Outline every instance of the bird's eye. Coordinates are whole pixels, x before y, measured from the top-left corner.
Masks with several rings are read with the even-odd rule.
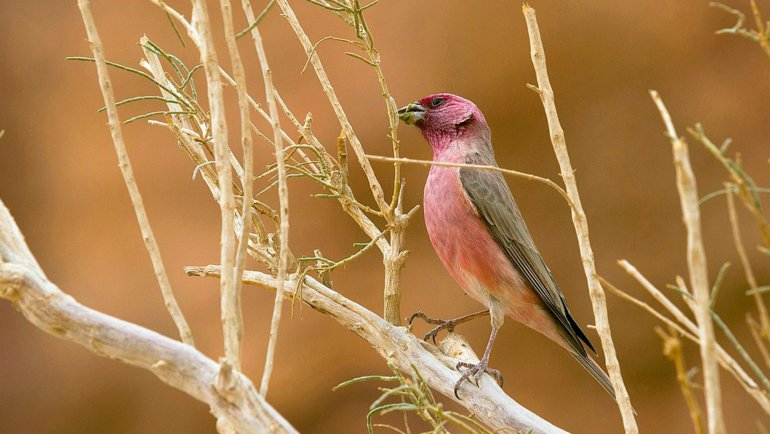
[[[434,98],[431,102],[431,106],[434,108],[439,106],[445,102],[445,100],[444,98],[436,97],[438,98]]]

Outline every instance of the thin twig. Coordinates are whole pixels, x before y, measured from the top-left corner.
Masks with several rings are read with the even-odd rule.
[[[721,392],[717,362],[714,328],[710,313],[709,286],[705,251],[702,238],[700,214],[696,181],[690,162],[687,144],[676,133],[669,113],[657,92],[651,89],[650,94],[660,113],[667,130],[667,135],[672,145],[677,176],[677,185],[680,197],[683,218],[687,231],[687,253],[691,287],[693,291],[696,317],[699,329],[700,349],[703,367],[704,387],[708,420],[708,429],[710,434],[721,434],[725,432]]]
[[[280,232],[279,265],[277,274],[278,284],[278,290],[275,299],[270,329],[270,335],[266,355],[266,359],[260,387],[260,395],[265,396],[267,392],[273,366],[278,333],[281,317],[283,286],[286,278],[289,229],[289,220],[288,197],[282,135],[271,73],[258,27],[252,27],[251,32],[261,67],[265,89],[265,93],[270,115],[279,181],[278,185],[280,206]],[[249,21],[255,21],[254,14],[248,0],[243,0],[242,6]]]
[[[383,156],[366,154],[366,157],[370,160],[374,161],[393,162],[397,162],[405,164],[412,164],[426,166],[435,166],[464,168],[493,171],[531,181],[539,182],[552,188],[560,194],[571,208],[574,208],[574,204],[565,190],[556,183],[550,179],[527,173],[493,166],[471,164],[444,162],[403,158],[395,158]]]
[[[238,48],[233,24],[232,7],[229,0],[220,0],[220,6],[223,18],[223,25],[237,91],[243,153],[243,171],[241,179],[242,192],[241,205],[241,226],[235,260],[233,297],[231,301],[232,325],[234,336],[232,336],[230,361],[237,370],[241,369],[242,344],[243,336],[243,323],[241,297],[242,279],[251,229],[251,206],[253,190],[253,149],[250,124],[245,72]]]
[[[656,333],[660,336],[663,342],[663,349],[664,355],[670,359],[674,364],[677,378],[681,392],[687,405],[693,425],[696,434],[704,434],[703,417],[697,400],[692,391],[690,379],[688,375],[681,346],[681,341],[675,328],[669,326],[668,334],[660,327],[655,328]]]
[[[625,260],[620,260],[618,264],[660,303],[692,335],[682,334],[694,342],[699,343],[698,326],[681,311],[657,288],[638,271],[635,267]],[[770,400],[757,384],[743,369],[717,342],[716,348],[720,363],[726,369],[731,372],[745,390],[761,407],[766,413],[770,414]],[[641,302],[635,302],[640,306],[667,324],[673,324],[652,308]],[[627,299],[631,297],[626,295]]]
[[[626,433],[637,434],[638,430],[632,405],[625,386],[611,333],[604,290],[598,280],[593,252],[590,242],[587,219],[583,209],[572,166],[567,149],[563,130],[558,119],[553,92],[548,76],[544,49],[534,9],[524,3],[523,10],[529,35],[532,62],[537,76],[537,91],[544,106],[552,143],[566,190],[573,203],[572,218],[578,240],[585,275],[587,280],[597,329],[605,355],[605,361],[611,382],[616,394]]]
[[[193,7],[193,22],[198,35],[197,42],[206,76],[214,142],[215,159],[220,191],[219,202],[221,214],[221,225],[220,242],[221,246],[220,259],[223,269],[227,271],[220,280],[221,312],[226,357],[231,366],[236,368],[240,365],[239,361],[238,303],[233,271],[235,258],[234,225],[235,208],[227,129],[225,117],[222,85],[207,6],[205,0],[195,0]]]
[[[383,262],[385,270],[384,289],[384,317],[393,324],[400,325],[402,318],[400,311],[400,274],[409,251],[402,249],[404,232],[412,212],[405,214],[401,212],[399,169],[397,165],[394,169],[396,176],[394,184],[399,190],[393,193],[393,206],[386,200],[382,187],[366,157],[362,144],[356,134],[333,88],[310,39],[303,29],[287,0],[276,0],[301,44],[337,117],[344,134],[349,142],[368,181],[369,187],[378,208],[391,230],[390,244],[381,243],[377,245],[383,252]],[[359,2],[355,1],[341,10],[353,12],[352,20],[355,25],[357,36],[366,40],[365,44],[370,50],[370,54],[375,62],[370,62],[376,69],[377,55],[372,44],[371,34],[368,30],[360,14]],[[398,150],[398,140],[394,133],[398,124],[395,118],[395,102],[390,98],[387,102],[389,106],[389,123],[395,154]],[[384,95],[389,95],[380,70],[378,76]]]
[[[348,139],[366,176],[374,198],[381,212],[386,213],[389,205],[385,199],[383,190],[366,157],[362,144],[354,132],[353,128],[331,84],[318,55],[313,50],[313,44],[303,29],[287,0],[277,0],[280,7],[303,47],[315,71],[321,85]]]
[[[749,288],[754,299],[756,305],[761,327],[761,335],[766,338],[770,337],[770,319],[765,305],[762,299],[762,294],[756,290],[758,284],[750,263],[742,240],[740,226],[735,205],[734,195],[729,186],[726,186],[728,211],[732,234],[736,250],[742,265]],[[767,353],[766,349],[763,354]]]
[[[111,133],[120,168],[140,227],[145,245],[152,262],[153,268],[161,290],[165,305],[177,328],[184,343],[194,346],[194,341],[189,327],[174,296],[161,256],[158,245],[150,225],[140,192],[135,180],[132,167],[123,138],[111,83],[109,76],[101,42],[90,7],[90,0],[77,0],[79,6],[96,64],[99,82],[107,113]]]
[[[236,39],[240,39],[243,36],[251,32],[252,29],[259,25],[259,24],[275,4],[275,0],[270,0],[263,10],[259,14],[248,27],[238,32],[235,36]],[[248,9],[251,9],[250,5]]]

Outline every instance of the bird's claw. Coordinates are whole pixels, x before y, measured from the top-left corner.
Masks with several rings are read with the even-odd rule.
[[[500,371],[488,367],[488,361],[483,360],[475,364],[466,362],[458,362],[456,368],[458,371],[462,368],[467,368],[454,386],[454,393],[457,399],[461,399],[458,394],[459,388],[464,381],[467,381],[479,387],[479,381],[483,373],[487,373],[494,378],[501,388],[503,385],[503,377]]]
[[[438,325],[424,335],[423,340],[427,342],[431,339],[435,345],[436,343],[436,337],[440,331],[445,329],[449,332],[453,332],[456,325],[456,320],[444,320],[431,318],[429,317],[421,311],[417,311],[408,318],[408,327],[411,331],[412,324],[415,319],[419,318],[429,324]]]

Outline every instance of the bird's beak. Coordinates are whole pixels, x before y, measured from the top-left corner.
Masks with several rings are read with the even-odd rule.
[[[399,109],[398,112],[399,118],[407,124],[411,125],[416,124],[423,119],[426,108],[418,103],[411,103],[406,106]]]

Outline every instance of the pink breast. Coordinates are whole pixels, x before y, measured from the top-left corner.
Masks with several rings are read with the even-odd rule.
[[[511,290],[521,288],[521,281],[509,261],[476,213],[475,209],[462,189],[457,168],[434,166],[431,170],[425,187],[424,212],[427,231],[437,254],[449,273],[465,292],[486,305],[488,293],[499,299],[507,299]]]

